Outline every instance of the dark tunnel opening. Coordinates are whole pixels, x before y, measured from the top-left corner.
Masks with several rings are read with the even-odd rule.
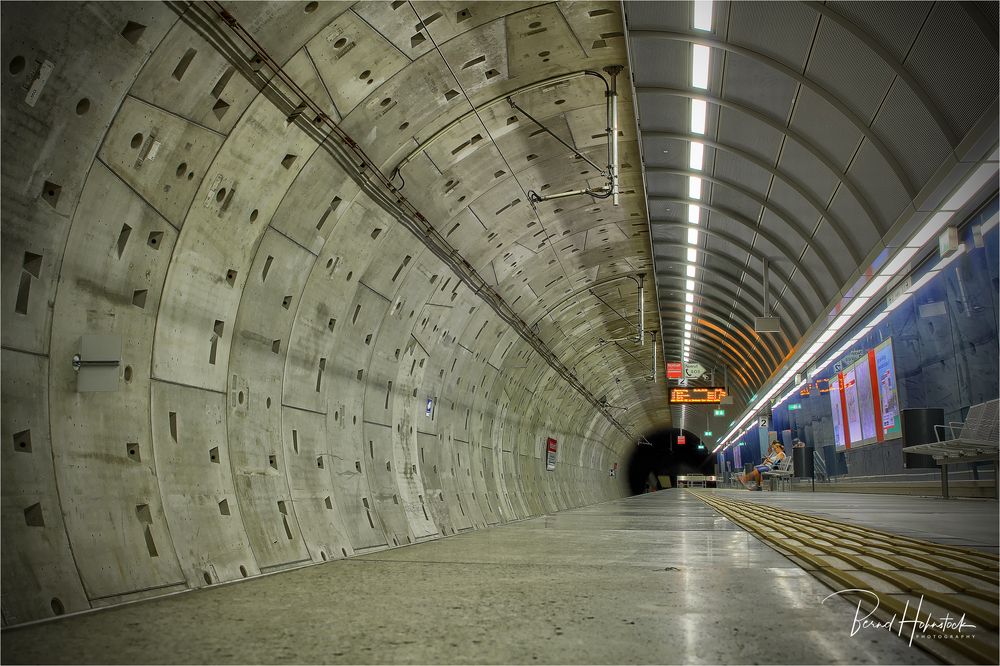
[[[634,496],[648,491],[652,483],[656,483],[654,490],[664,488],[657,477],[666,476],[670,477],[670,487],[677,487],[677,474],[713,474],[712,453],[703,445],[699,437],[690,431],[670,428],[647,435],[642,443],[635,446],[625,465],[626,472],[631,492]],[[685,435],[685,444],[678,444],[678,435]]]

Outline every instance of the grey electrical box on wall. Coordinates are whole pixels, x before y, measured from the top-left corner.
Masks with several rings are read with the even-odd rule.
[[[77,373],[77,392],[104,392],[117,391],[119,387],[120,369],[122,350],[121,336],[104,334],[88,334],[81,337],[78,355],[73,360]]]

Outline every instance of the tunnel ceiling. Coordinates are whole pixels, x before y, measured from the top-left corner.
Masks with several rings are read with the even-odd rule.
[[[882,250],[895,224],[909,221],[948,171],[965,158],[967,147],[980,138],[995,146],[997,105],[997,3],[716,2],[708,19],[696,15],[694,2],[625,2],[662,326],[667,361],[683,357],[685,314],[692,326],[688,357],[709,369],[728,370],[729,386],[744,403],[796,348],[812,325],[835,307],[840,296]],[[771,311],[780,318],[780,333],[755,333],[754,318],[763,315],[763,262],[768,261]],[[690,312],[685,312],[685,293],[693,294]],[[700,162],[691,151],[704,150]]]

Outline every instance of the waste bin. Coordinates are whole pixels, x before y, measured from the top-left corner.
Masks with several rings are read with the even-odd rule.
[[[814,457],[813,452],[814,450],[812,446],[804,446],[806,447],[793,448],[793,473],[796,478],[812,478],[814,474]]]

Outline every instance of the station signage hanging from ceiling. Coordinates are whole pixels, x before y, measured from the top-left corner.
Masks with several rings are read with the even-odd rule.
[[[681,362],[668,362],[666,365],[666,375],[667,379],[682,379],[684,374],[683,365]]]
[[[723,398],[727,397],[727,390],[723,387],[671,387],[669,390],[669,404],[719,404]]]

